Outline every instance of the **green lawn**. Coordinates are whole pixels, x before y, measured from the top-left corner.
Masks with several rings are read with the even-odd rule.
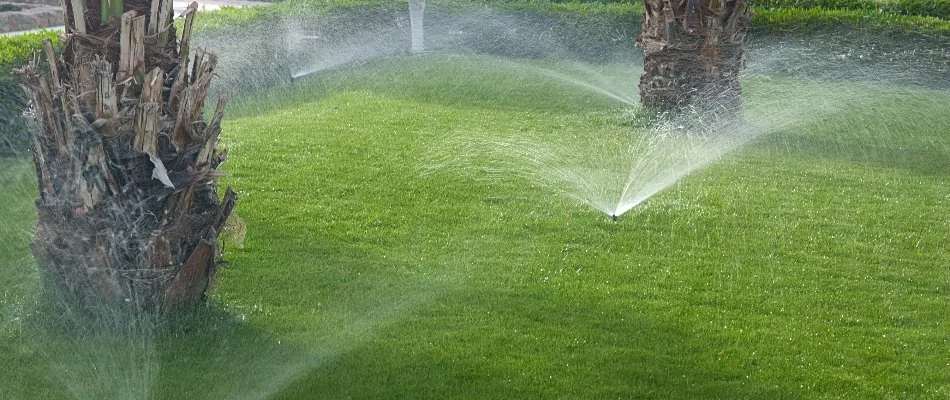
[[[491,149],[524,138],[520,152],[544,145],[561,155],[576,154],[578,165],[596,166],[612,140],[644,132],[623,103],[541,73],[535,67],[552,69],[630,94],[637,72],[614,66],[429,56],[371,63],[359,68],[324,73],[234,103],[224,127],[223,144],[230,149],[226,181],[241,193],[238,213],[248,227],[243,246],[226,245],[227,262],[213,301],[221,310],[197,331],[173,336],[81,337],[35,334],[18,318],[29,311],[36,280],[28,250],[34,179],[28,161],[0,161],[0,264],[8,266],[0,276],[0,363],[0,398],[200,398],[563,398],[947,398],[950,394],[950,135],[950,93],[899,87],[762,78],[746,80],[747,103],[753,120],[769,133],[684,179],[613,222],[602,213],[532,179],[537,168],[519,161],[519,151],[504,151],[501,163]]]

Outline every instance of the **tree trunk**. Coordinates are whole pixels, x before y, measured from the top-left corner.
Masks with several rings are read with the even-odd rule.
[[[49,41],[43,43],[45,52],[29,66],[17,71],[31,96],[40,128],[31,133],[39,190],[37,227],[32,246],[34,257],[49,282],[74,305],[87,311],[121,304],[139,312],[163,312],[200,303],[216,273],[220,253],[217,236],[235,204],[235,193],[229,188],[220,202],[216,190],[216,178],[222,176],[218,169],[227,154],[216,149],[225,99],[219,99],[211,122],[204,121],[202,110],[217,57],[198,48],[189,68],[190,32],[197,5],[190,5],[180,40],[176,37],[171,0],[66,0],[64,50],[56,55]]]
[[[639,84],[641,103],[646,106],[656,107],[668,110],[682,110],[687,107],[701,112],[736,111],[741,105],[741,89],[738,72],[744,67],[743,54],[743,42],[751,15],[746,0],[644,0],[645,11],[642,31],[637,41],[644,49],[644,71]]]

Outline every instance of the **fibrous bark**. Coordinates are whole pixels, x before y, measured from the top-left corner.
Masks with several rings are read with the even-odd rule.
[[[738,72],[744,67],[743,52],[743,43],[751,15],[746,0],[644,0],[645,11],[642,31],[636,42],[644,48],[644,71],[639,84],[642,105],[671,110],[681,110],[687,107],[701,111],[737,110],[741,105],[741,89]]]
[[[235,194],[229,187],[222,202],[216,193],[216,179],[227,154],[216,149],[225,99],[219,99],[212,121],[204,121],[202,110],[217,60],[216,54],[197,49],[191,63],[189,51],[190,27],[198,6],[194,2],[185,13],[186,22],[180,40],[176,37],[171,0],[67,0],[64,15],[67,29],[62,54],[57,54],[49,42],[45,42],[43,56],[18,72],[32,100],[39,128],[31,133],[39,191],[37,227],[32,247],[36,262],[56,290],[84,309],[124,304],[144,312],[162,312],[202,302],[221,258],[217,237],[235,204]]]

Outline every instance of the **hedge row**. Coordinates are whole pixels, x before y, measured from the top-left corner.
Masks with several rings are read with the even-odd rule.
[[[950,20],[950,0],[751,0],[752,5],[759,9],[774,9],[789,8],[806,9],[819,7],[825,9],[873,11],[883,13],[932,17]]]
[[[874,11],[874,12],[913,16],[921,16],[932,17],[950,20],[950,0],[749,0],[754,9],[783,9],[787,8],[802,9],[818,8],[834,10]],[[628,4],[640,4],[642,0],[546,0],[551,3],[605,3]],[[485,0],[490,3],[495,2],[522,2],[526,0]]]
[[[950,18],[944,19],[930,14],[941,14],[950,17],[950,0],[754,0],[756,16],[752,20],[753,28],[762,31],[777,31],[836,26],[883,30],[898,30],[933,35],[950,34]],[[203,17],[196,20],[195,31],[211,30],[248,22],[267,15],[271,17],[286,13],[307,12],[325,12],[335,9],[387,4],[396,2],[384,0],[362,0],[310,1],[304,0],[291,3],[282,3],[275,6],[242,9],[228,8],[219,11],[203,13]],[[532,11],[609,15],[616,16],[641,13],[642,7],[640,0],[601,0],[613,4],[607,4],[574,0],[567,2],[556,0],[534,1],[487,0],[481,3],[496,7]],[[8,75],[10,66],[25,63],[46,37],[56,42],[61,31],[42,31],[37,33],[0,37],[0,76]],[[437,4],[453,6],[472,3],[460,0],[443,0]],[[906,10],[937,10],[931,13],[915,12],[917,16]]]
[[[755,9],[755,14],[752,20],[752,29],[780,32],[801,31],[813,29],[823,29],[829,27],[843,27],[874,31],[894,31],[905,32],[928,36],[941,36],[950,35],[950,21],[934,17],[916,16],[855,10],[829,9],[818,7],[811,8]]]
[[[19,63],[29,59],[32,55],[35,49],[40,48],[42,40],[47,38],[57,42],[61,32],[52,30],[39,31],[39,32],[0,37],[0,68],[15,63]]]
[[[20,115],[22,111],[28,103],[28,99],[17,81],[10,74],[11,69],[27,62],[37,49],[41,48],[42,40],[48,38],[58,44],[59,31],[41,31],[40,32],[11,36],[0,37],[0,156],[6,156],[20,153],[28,147],[25,131],[24,122]]]
[[[947,10],[950,0],[757,0],[752,29],[758,34],[819,31],[835,27],[879,31],[909,32],[918,35],[946,37],[950,34],[950,20],[905,14],[897,8],[919,10],[928,7],[933,10]],[[489,7],[531,14],[536,13],[560,19],[569,25],[584,25],[583,21],[630,26],[633,30],[639,23],[643,4],[638,0],[623,0],[633,2],[613,2],[609,4],[577,1],[560,3],[555,0],[537,1],[513,0],[484,0],[474,3],[469,0],[442,0],[438,4],[444,12],[464,13],[472,7]],[[11,67],[27,62],[44,39],[48,38],[58,42],[59,31],[43,31],[37,33],[0,37],[0,155],[11,152],[11,148],[20,147],[23,133],[22,119],[17,117],[27,102],[19,85],[9,74]],[[292,3],[284,2],[271,6],[242,9],[231,8],[203,14],[196,22],[195,31],[235,28],[254,21],[275,19],[302,12],[313,13],[380,7],[398,12],[404,5],[404,0],[300,0]],[[796,5],[808,6],[814,3],[854,8],[865,7],[857,10],[818,8],[781,8]],[[895,12],[872,11],[867,4],[886,4]],[[598,38],[579,38],[590,41]]]
[[[751,5],[757,9],[781,9],[785,8],[802,9],[819,8],[831,10],[843,10],[870,11],[902,15],[933,17],[950,20],[950,0],[750,0]],[[492,5],[527,3],[542,4],[546,3],[561,4],[577,3],[600,4],[625,4],[638,5],[642,4],[642,0],[480,0],[481,3]],[[370,4],[377,4],[387,0],[293,0],[295,4],[303,3],[309,6],[331,7],[340,5],[347,6],[364,6]],[[440,0],[437,5],[453,5],[461,0]]]

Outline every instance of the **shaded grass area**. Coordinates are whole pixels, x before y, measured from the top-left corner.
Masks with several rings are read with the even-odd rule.
[[[950,94],[897,87],[782,79],[747,81],[748,103],[774,102],[779,95],[813,96],[834,85],[836,107],[824,115],[808,115],[691,176],[611,224],[604,215],[515,175],[452,170],[423,175],[427,162],[447,132],[485,139],[521,135],[537,140],[576,138],[578,144],[631,127],[621,104],[590,91],[488,58],[437,57],[382,61],[351,70],[330,71],[273,93],[233,102],[223,141],[230,150],[227,181],[242,195],[238,212],[249,229],[242,248],[226,245],[227,268],[214,301],[237,320],[209,333],[105,346],[119,356],[69,339],[39,353],[7,336],[0,356],[11,368],[0,370],[0,392],[19,397],[59,397],[101,389],[69,388],[84,377],[46,373],[86,346],[105,360],[81,356],[75,365],[106,365],[98,382],[124,388],[142,381],[155,398],[224,397],[235,384],[267,389],[250,398],[763,398],[945,398],[948,392],[950,289],[950,186],[950,141],[943,129],[950,124]],[[9,300],[28,296],[32,278],[27,247],[34,192],[30,167],[25,161],[2,161],[3,226],[0,259],[22,272],[0,276]],[[529,60],[529,65],[583,73],[577,64],[545,65]],[[621,67],[594,67],[610,77],[624,76]],[[578,158],[596,160],[597,153],[578,146]],[[306,355],[288,363],[287,352]],[[6,333],[22,325],[6,322]]]

